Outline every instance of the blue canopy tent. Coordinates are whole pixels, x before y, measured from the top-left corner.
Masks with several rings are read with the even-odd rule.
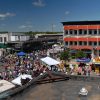
[[[77,58],[76,61],[79,62],[87,63],[91,61],[91,59],[87,58]]]
[[[26,53],[21,51],[22,52],[17,53],[18,56],[25,56]]]

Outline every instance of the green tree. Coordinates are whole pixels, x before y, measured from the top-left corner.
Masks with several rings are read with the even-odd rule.
[[[79,52],[78,50],[75,56],[77,57],[75,58],[81,58],[86,57],[86,55],[83,51],[79,50]]]
[[[61,52],[60,57],[61,60],[68,60],[69,62],[70,54],[68,50],[66,51]]]

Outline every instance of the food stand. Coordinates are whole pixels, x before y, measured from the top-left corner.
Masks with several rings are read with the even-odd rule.
[[[95,67],[95,71],[98,75],[100,72],[100,57],[97,57],[93,59],[93,66]]]

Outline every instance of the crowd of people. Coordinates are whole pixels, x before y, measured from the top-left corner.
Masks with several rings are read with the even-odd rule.
[[[28,74],[33,76],[31,77],[35,77],[39,75],[49,69],[44,65],[41,63],[39,58],[47,56],[46,55],[46,50],[44,50],[42,51],[35,52],[35,51],[29,54],[27,54],[24,56],[18,56],[17,54],[13,54],[12,56],[12,54],[8,55],[7,56],[3,58],[3,62],[2,66],[0,66],[1,71],[0,74],[0,79],[9,80],[11,80],[17,77],[22,74]]]
[[[100,75],[100,67],[98,71],[96,70],[96,66],[95,65],[91,63],[87,63],[79,62],[74,61],[74,64],[71,62],[68,63],[67,61],[67,63],[63,61],[62,61],[60,65],[60,70],[67,74],[74,75],[81,75],[92,76],[96,76]]]
[[[42,73],[49,70],[47,66],[41,63],[40,58],[42,58],[48,56],[47,50],[37,50],[39,51],[34,51],[31,53],[27,54],[24,56],[19,56],[16,54],[10,54],[2,58],[3,59],[2,62],[3,60],[2,64],[3,63],[0,67],[0,79],[9,80],[7,81],[14,79],[20,75],[23,74],[28,74],[33,76],[31,77],[36,77]],[[77,64],[72,64],[69,62],[65,63],[64,61],[61,61],[60,65],[56,66],[58,67],[56,71],[60,71],[66,73],[66,74],[77,75],[91,75],[91,74],[93,71],[94,70],[92,65],[88,65],[87,67],[87,65],[83,63]],[[57,54],[56,53],[55,58],[57,58]]]

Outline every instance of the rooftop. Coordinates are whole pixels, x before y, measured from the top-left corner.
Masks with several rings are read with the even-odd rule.
[[[22,92],[24,93],[19,94],[12,98],[11,100],[13,100],[13,99],[14,98],[14,100],[33,100],[33,99],[36,100],[100,100],[100,88],[97,86],[100,85],[98,82],[91,81],[91,82],[84,81],[68,80],[67,81],[63,81],[51,83],[44,84],[40,84],[34,87],[35,86],[32,86],[26,90],[24,91]],[[82,87],[85,87],[88,91],[88,95],[85,97],[80,97],[78,94]]]
[[[100,25],[100,20],[96,21],[74,21],[62,22],[63,25]]]

